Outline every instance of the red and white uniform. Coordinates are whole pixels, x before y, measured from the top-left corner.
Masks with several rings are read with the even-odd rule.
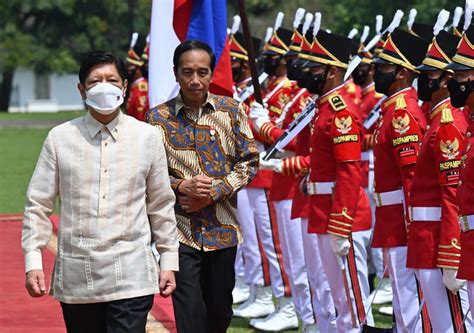
[[[371,217],[368,199],[361,185],[361,174],[360,167],[362,131],[359,116],[359,110],[347,93],[343,84],[342,85],[319,97],[317,102],[319,111],[312,125],[310,161],[310,172],[306,187],[310,198],[308,231],[317,234],[318,244],[324,270],[327,276],[337,313],[336,324],[339,332],[359,332],[361,328],[353,329],[344,289],[343,278],[330,244],[330,234],[342,237],[348,237],[351,244],[349,253],[345,261],[347,277],[350,282],[351,298],[359,325],[364,321],[369,306],[368,302],[369,288],[367,277],[367,254],[366,250],[370,237]],[[366,323],[373,326],[372,313],[369,313]]]
[[[315,315],[305,263],[304,251],[302,247],[297,247],[293,245],[303,243],[300,217],[292,218],[291,214],[293,199],[297,190],[299,178],[295,175],[287,175],[275,173],[273,177],[270,193],[270,199],[275,209],[283,252],[283,258],[289,273],[293,299],[296,310],[304,324],[315,324]],[[294,81],[291,81],[285,77],[280,77],[272,80],[269,84],[266,99],[270,116],[272,122],[262,125],[259,135],[266,144],[273,144],[304,107],[309,94],[305,90],[301,90]],[[285,156],[294,155],[295,140],[285,148]],[[282,120],[282,125],[279,129],[274,123]],[[275,94],[275,89],[279,89]]]
[[[461,152],[464,145],[464,134],[467,128],[467,123],[464,115],[461,110],[453,108],[448,97],[428,112],[429,125],[424,137],[415,170],[415,174],[410,195],[410,204],[411,224],[409,230],[407,262],[407,267],[414,268],[423,291],[434,332],[459,331],[464,315],[468,307],[467,293],[465,288],[455,295],[445,288],[442,279],[442,268],[458,269],[460,252],[460,229],[458,221],[458,210],[456,204],[456,194],[461,166]],[[470,319],[465,324],[470,327],[472,323]],[[463,312],[461,304],[466,308]]]
[[[375,122],[370,129],[365,129],[363,139],[361,160],[362,184],[368,196],[372,215],[372,229],[375,222],[375,212],[376,204],[373,196],[374,186],[374,165],[373,142],[373,133],[375,129]],[[362,119],[366,119],[371,111],[383,96],[382,94],[376,92],[374,81],[363,88],[361,92],[360,112]],[[384,278],[384,270],[383,253],[381,249],[371,247],[368,249],[369,253],[369,274],[374,273],[380,278]]]
[[[426,127],[426,120],[418,104],[417,94],[414,88],[409,87],[402,90],[389,97],[382,105],[382,114],[379,120],[374,134],[375,138],[374,154],[375,158],[375,186],[377,206],[372,246],[384,248],[384,253],[392,283],[393,295],[393,307],[396,319],[397,330],[405,332],[421,332],[429,327],[427,312],[423,311],[422,321],[417,318],[421,298],[417,285],[414,270],[406,267],[407,235],[409,220],[405,209],[414,174],[415,164],[420,148],[420,144]]]
[[[312,298],[313,308],[319,328],[322,332],[336,332],[336,316],[333,298],[331,294],[327,277],[323,270],[322,261],[318,249],[317,235],[307,233],[308,227],[309,197],[296,189],[292,202],[291,211],[291,219],[301,219],[301,225],[297,223],[291,223],[291,227],[301,231],[302,240],[306,270],[310,286],[314,293]],[[288,157],[283,159],[283,164],[282,175],[287,176],[298,176],[297,181],[298,185],[309,172],[309,163],[310,141],[311,137],[310,126],[306,126],[297,136],[285,149],[294,150],[295,156]],[[279,128],[272,124],[264,124],[262,128],[269,141],[272,142],[283,134],[284,130]],[[303,97],[309,97],[307,92],[303,90]],[[300,112],[303,107],[302,99],[300,102]],[[295,112],[292,117],[295,118],[299,113]]]
[[[461,252],[458,275],[457,278],[468,280],[468,286],[469,300],[471,307],[471,314],[474,307],[474,222],[474,150],[472,149],[474,144],[474,113],[470,112],[468,127],[466,134],[466,138],[465,147],[462,158],[461,171],[457,194],[457,203],[459,207],[461,217],[460,224],[462,230],[461,237]]]
[[[257,176],[244,188],[237,195],[237,210],[242,231],[244,235],[244,242],[237,247],[237,253],[235,266],[236,276],[244,278],[246,284],[261,287],[270,286],[272,277],[275,285],[274,289],[279,296],[284,294],[283,280],[281,277],[285,275],[282,261],[278,259],[279,248],[269,248],[267,254],[264,250],[256,228],[263,228],[266,232],[272,243],[274,237],[270,220],[272,215],[268,208],[268,192],[271,185],[272,172],[266,171],[258,171]],[[246,86],[250,79],[247,79],[234,86],[235,93],[237,94]],[[248,113],[253,96],[251,96],[244,105]],[[263,144],[255,137],[257,145],[263,151]]]
[[[133,82],[131,87],[127,104],[127,115],[134,117],[139,120],[144,121],[145,115],[149,108],[148,93],[148,83],[145,78],[141,77]]]
[[[278,298],[291,296],[291,290],[289,280],[282,257],[282,250],[279,239],[279,233],[276,218],[276,214],[269,200],[273,172],[268,170],[259,170],[255,178],[243,189],[238,194],[238,211],[240,223],[244,234],[244,241],[241,247],[241,251],[243,255],[245,276],[246,283],[255,286],[266,286],[271,285],[274,296]],[[251,126],[259,151],[264,151],[264,146],[260,137],[253,127],[253,123],[249,122]],[[237,93],[247,85],[248,80],[241,82],[236,88]],[[249,105],[253,99],[251,95],[244,106],[249,110]]]

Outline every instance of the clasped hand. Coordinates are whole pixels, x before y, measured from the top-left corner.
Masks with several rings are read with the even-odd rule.
[[[204,175],[196,175],[192,179],[184,180],[179,184],[178,189],[178,201],[183,210],[188,213],[199,211],[201,209],[212,204],[213,202],[211,196],[212,181],[213,179]]]

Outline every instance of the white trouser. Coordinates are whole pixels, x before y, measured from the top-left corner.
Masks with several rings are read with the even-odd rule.
[[[373,248],[369,245],[372,243],[372,239],[369,243],[368,254],[368,262],[369,274],[376,274],[379,279],[383,278],[384,273],[383,250],[380,248]],[[375,225],[375,215],[376,203],[373,196],[374,190],[374,177],[373,156],[373,152],[371,149],[372,158],[371,163],[369,167],[369,181],[368,188],[364,188],[369,200],[371,210],[372,220],[372,230],[371,239],[373,234],[373,229]]]
[[[260,188],[254,188],[248,187],[246,190],[249,202],[249,207],[252,207],[258,237],[263,248],[264,253],[268,261],[271,284],[274,296],[278,298],[285,296],[290,298],[291,294],[291,290],[288,275],[285,269],[280,241],[278,224],[277,224],[275,211],[268,199],[268,190]]]
[[[468,279],[467,284],[468,297],[471,311],[470,310],[471,316],[471,318],[474,318],[474,314],[471,313],[474,312],[474,281]]]
[[[280,241],[282,245],[284,263],[289,275],[293,301],[297,312],[304,324],[310,324],[315,323],[315,317],[312,304],[308,278],[306,271],[303,245],[301,219],[291,219],[291,214],[292,200],[283,200],[274,202],[277,218],[278,226],[280,234]]]
[[[336,257],[331,248],[329,234],[317,235],[318,243],[323,266],[325,272],[328,280],[337,313],[336,323],[338,332],[362,332],[362,323],[369,306],[369,292],[367,262],[367,245],[369,241],[371,230],[352,233],[351,248],[348,256],[344,259],[345,265],[345,269],[349,287],[352,306],[355,315],[358,328],[353,328],[344,285],[343,274],[337,262]],[[371,311],[367,315],[366,323],[370,326],[374,326],[374,321]]]
[[[262,255],[259,248],[256,227],[256,222],[254,216],[254,209],[248,196],[248,188],[244,188],[238,192],[238,214],[239,220],[243,234],[244,242],[239,246],[243,256],[245,283],[257,286],[264,286],[265,284],[262,263]]]
[[[417,316],[421,302],[414,270],[406,267],[407,255],[407,246],[400,246],[402,247],[385,248],[385,257],[388,267],[393,293],[393,310],[395,315],[396,321],[397,332],[402,333],[423,332],[423,321],[421,317]],[[412,329],[415,324],[415,330]]]
[[[234,266],[235,272],[236,277],[239,277],[245,279],[244,261],[243,256],[243,249],[242,251],[243,244],[239,244],[237,247],[236,257]]]
[[[324,271],[319,251],[317,238],[316,234],[310,234],[307,232],[308,228],[308,218],[302,218],[302,232],[304,253],[306,269],[309,282],[313,297],[313,308],[317,321],[319,330],[322,332],[327,332],[329,333],[336,332],[336,316],[334,303],[329,285],[328,280]]]
[[[466,287],[462,288],[456,295],[452,294],[444,285],[442,279],[442,270],[437,268],[435,269],[415,269],[416,275],[423,292],[423,296],[428,310],[433,333],[458,332],[463,319],[469,307]],[[474,332],[474,328],[471,315],[468,315],[464,324],[467,332]]]

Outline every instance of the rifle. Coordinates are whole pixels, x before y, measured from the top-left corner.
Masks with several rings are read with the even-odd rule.
[[[379,100],[369,113],[363,124],[363,128],[367,129],[371,128],[374,123],[376,122],[379,117],[381,111],[381,107],[382,103],[388,98],[385,96]]]
[[[291,122],[288,127],[284,132],[272,146],[266,150],[266,155],[262,158],[266,161],[268,160],[278,151],[282,152],[288,143],[300,133],[311,121],[317,112],[316,104],[316,100],[312,100],[303,110],[298,116],[298,117]]]

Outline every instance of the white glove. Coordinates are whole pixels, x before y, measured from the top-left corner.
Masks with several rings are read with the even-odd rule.
[[[264,151],[260,153],[259,169],[264,170],[271,170],[280,173],[282,173],[283,167],[283,161],[280,159],[274,159],[272,158],[266,161],[264,159],[265,155],[266,157],[266,152]]]
[[[249,113],[249,118],[252,120],[257,131],[260,131],[261,126],[265,123],[270,122],[269,111],[260,104],[256,102],[252,103],[251,109]]]
[[[456,277],[458,270],[454,269],[443,269],[443,273],[442,280],[447,289],[449,289],[452,293],[456,294],[459,290],[465,286],[466,282],[465,280],[457,279]]]
[[[342,257],[346,256],[349,252],[350,247],[350,243],[348,238],[338,237],[339,236],[330,235],[330,242],[332,250],[335,254],[336,256],[340,256]]]

